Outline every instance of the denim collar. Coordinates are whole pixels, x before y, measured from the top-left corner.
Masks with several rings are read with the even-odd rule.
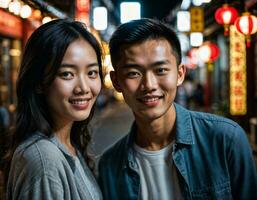
[[[175,103],[173,103],[175,107],[176,113],[176,123],[175,121],[176,130],[175,145],[177,144],[186,145],[190,145],[194,144],[192,133],[192,123],[190,115],[190,111]],[[125,139],[126,149],[127,156],[124,157],[124,160],[123,165],[126,169],[128,163],[130,167],[135,169],[137,167],[135,164],[135,158],[134,153],[133,146],[135,135],[137,131],[137,127],[136,122],[134,122],[129,133]]]

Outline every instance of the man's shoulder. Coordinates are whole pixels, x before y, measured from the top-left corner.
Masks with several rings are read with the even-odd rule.
[[[236,135],[234,134],[239,134],[244,133],[244,131],[240,126],[239,124],[232,120],[225,117],[209,113],[192,111],[189,111],[193,125],[194,126],[199,126],[199,128],[203,130],[206,129],[207,129],[209,133],[214,134],[218,134],[227,135],[233,137]]]
[[[102,155],[100,159],[100,163],[104,163],[109,162],[113,160],[121,159],[123,156],[125,152],[126,154],[127,145],[129,134],[126,135],[111,146],[106,150],[105,151]]]
[[[189,112],[190,114],[192,119],[199,121],[207,122],[215,124],[222,124],[222,125],[234,127],[239,126],[236,122],[232,120],[225,117],[214,114],[204,112],[190,111]]]

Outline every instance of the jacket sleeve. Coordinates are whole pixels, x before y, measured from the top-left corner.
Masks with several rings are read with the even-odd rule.
[[[40,177],[40,178],[30,185],[30,187],[25,190],[19,197],[14,198],[14,199],[29,200],[63,200],[64,198],[64,193],[63,188],[60,183],[57,182],[55,178],[45,174],[44,175]]]
[[[255,163],[253,157],[253,153],[245,133],[240,126],[236,126],[235,129],[234,136],[230,145],[228,149],[228,159],[231,184],[233,199],[257,199],[257,173]]]

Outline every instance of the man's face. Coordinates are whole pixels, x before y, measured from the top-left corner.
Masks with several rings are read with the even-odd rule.
[[[161,117],[168,112],[175,98],[177,86],[183,82],[185,71],[184,65],[177,67],[177,63],[171,47],[168,41],[163,39],[151,39],[137,44],[131,45],[124,49],[121,55],[121,59],[117,62],[117,66],[114,66],[117,72],[111,72],[111,76],[113,84],[117,91],[122,92],[123,95],[126,102],[133,111],[136,118],[140,118],[146,120],[153,120]]]

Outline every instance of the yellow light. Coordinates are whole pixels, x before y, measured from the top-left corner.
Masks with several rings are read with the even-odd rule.
[[[116,91],[114,91],[114,96],[117,100],[121,101],[125,101],[124,100],[122,93],[120,93]]]
[[[107,86],[105,87],[109,89],[113,88],[112,82],[110,76],[109,72],[107,75],[106,73],[106,76],[104,78],[104,85]]]
[[[53,18],[47,16],[42,19],[42,23],[44,24],[51,21],[52,19]]]

